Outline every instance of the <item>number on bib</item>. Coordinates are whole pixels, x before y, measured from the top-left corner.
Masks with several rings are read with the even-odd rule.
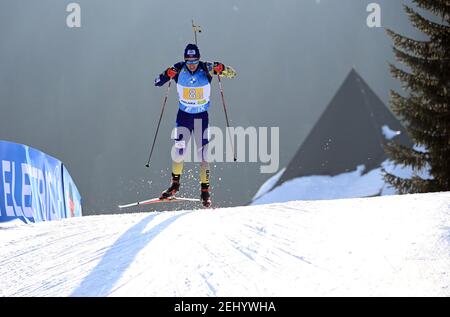
[[[203,98],[203,88],[184,88],[183,93],[183,98],[187,100],[198,100]]]

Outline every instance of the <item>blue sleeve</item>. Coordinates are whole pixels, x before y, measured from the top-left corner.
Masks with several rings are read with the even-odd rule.
[[[155,77],[154,85],[159,87],[164,85],[165,83],[169,81],[169,78],[166,74],[165,76],[165,72],[163,73],[161,73],[156,79]]]
[[[170,80],[170,79],[166,74],[166,69],[165,71],[158,75],[154,82],[154,85],[159,87],[162,86]],[[184,64],[183,62],[179,62],[173,65],[173,67],[179,72],[180,72]],[[176,75],[174,79],[176,83],[178,80],[178,74]]]

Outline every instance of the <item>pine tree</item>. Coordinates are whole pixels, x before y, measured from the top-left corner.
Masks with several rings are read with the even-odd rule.
[[[385,148],[387,154],[396,164],[412,167],[414,171],[429,170],[432,179],[425,179],[416,175],[409,179],[401,178],[384,171],[384,180],[395,187],[398,193],[409,193],[443,191],[450,191],[450,106],[449,102],[450,74],[450,0],[412,0],[418,7],[431,12],[439,18],[439,23],[429,21],[409,6],[404,7],[413,25],[427,36],[427,41],[418,41],[398,34],[391,30],[387,30],[394,43],[394,52],[397,60],[409,67],[409,72],[390,64],[391,74],[401,81],[403,87],[410,95],[404,96],[391,90],[391,108],[400,117],[414,143],[424,148],[426,151],[420,151],[390,142]]]

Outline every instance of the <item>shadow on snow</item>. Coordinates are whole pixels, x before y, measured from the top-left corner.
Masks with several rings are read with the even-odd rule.
[[[157,215],[152,214],[142,220],[131,228],[121,236],[117,240],[104,255],[102,259],[92,271],[81,283],[70,296],[107,296],[125,271],[130,265],[138,253],[152,240],[161,232],[180,217],[189,213],[189,212],[173,216],[157,225],[145,233],[141,233],[147,226]]]

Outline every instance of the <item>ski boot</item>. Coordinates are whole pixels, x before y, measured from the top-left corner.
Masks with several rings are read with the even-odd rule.
[[[166,191],[162,192],[161,196],[159,198],[160,200],[164,200],[172,198],[179,190],[180,186],[180,175],[177,175],[172,173],[172,183],[171,185]]]
[[[209,208],[211,205],[211,200],[209,190],[209,184],[207,183],[201,183],[201,201],[204,207]]]

